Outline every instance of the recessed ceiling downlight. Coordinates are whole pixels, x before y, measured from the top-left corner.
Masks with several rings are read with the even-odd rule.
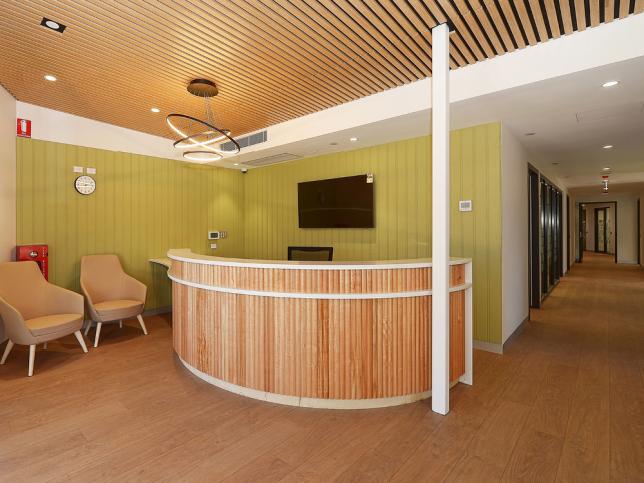
[[[66,28],[66,26],[56,21],[43,17],[40,24],[41,25],[51,30],[53,30],[60,33],[63,33]]]
[[[607,172],[611,171],[611,168],[609,167],[605,167],[601,169],[603,170],[601,171]]]
[[[615,80],[610,80],[612,81],[608,81],[603,84],[602,83],[602,87],[607,88],[615,86],[619,84],[619,81]]]
[[[613,148],[613,145],[605,145],[604,144],[603,149],[609,149]]]
[[[354,142],[358,141],[358,138],[356,137],[351,137],[349,140],[352,142]]]
[[[159,113],[160,111],[160,109],[156,107],[153,107],[149,110],[151,110],[151,112],[155,113]]]
[[[46,74],[44,77],[45,80],[52,82],[56,81],[57,79],[56,77],[50,74]]]

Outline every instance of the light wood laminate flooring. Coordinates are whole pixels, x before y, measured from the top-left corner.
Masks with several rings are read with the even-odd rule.
[[[644,271],[638,267],[615,265],[609,257],[587,253],[583,263],[574,265],[520,334],[511,340],[502,356],[476,350],[473,387],[459,385],[452,390],[452,411],[445,418],[431,412],[429,401],[388,409],[356,411],[330,411],[295,408],[254,401],[219,390],[192,376],[172,355],[170,315],[146,318],[150,336],[143,336],[134,319],[121,330],[115,325],[104,327],[100,346],[84,356],[73,336],[38,349],[34,377],[27,378],[27,349],[16,345],[5,366],[0,367],[0,481],[427,481],[641,481],[644,477]]]

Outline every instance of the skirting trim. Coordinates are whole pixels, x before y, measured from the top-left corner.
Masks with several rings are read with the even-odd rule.
[[[481,350],[498,354],[503,354],[503,346],[500,344],[492,343],[484,341],[477,340],[473,340],[473,349]]]
[[[292,406],[323,409],[369,409],[396,406],[411,403],[431,397],[431,391],[387,398],[365,399],[327,399],[302,397],[282,395],[239,386],[213,377],[193,367],[177,355],[182,364],[197,377],[208,383],[227,391],[250,398],[273,403]]]

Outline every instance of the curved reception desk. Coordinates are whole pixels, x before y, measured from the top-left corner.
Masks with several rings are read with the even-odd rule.
[[[250,397],[278,403],[309,407],[348,409],[383,407],[411,402],[431,396],[431,260],[417,260],[373,262],[300,262],[233,259],[197,255],[188,250],[169,250],[171,265],[168,273],[173,283],[173,346],[180,360],[194,374],[215,386]],[[471,377],[472,330],[471,325],[471,261],[464,258],[451,261],[450,318],[450,380],[454,383]]]

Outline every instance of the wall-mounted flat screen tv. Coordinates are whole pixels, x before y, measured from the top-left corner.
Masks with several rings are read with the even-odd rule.
[[[363,175],[312,181],[298,183],[298,211],[300,228],[374,228],[374,191],[373,176]]]

